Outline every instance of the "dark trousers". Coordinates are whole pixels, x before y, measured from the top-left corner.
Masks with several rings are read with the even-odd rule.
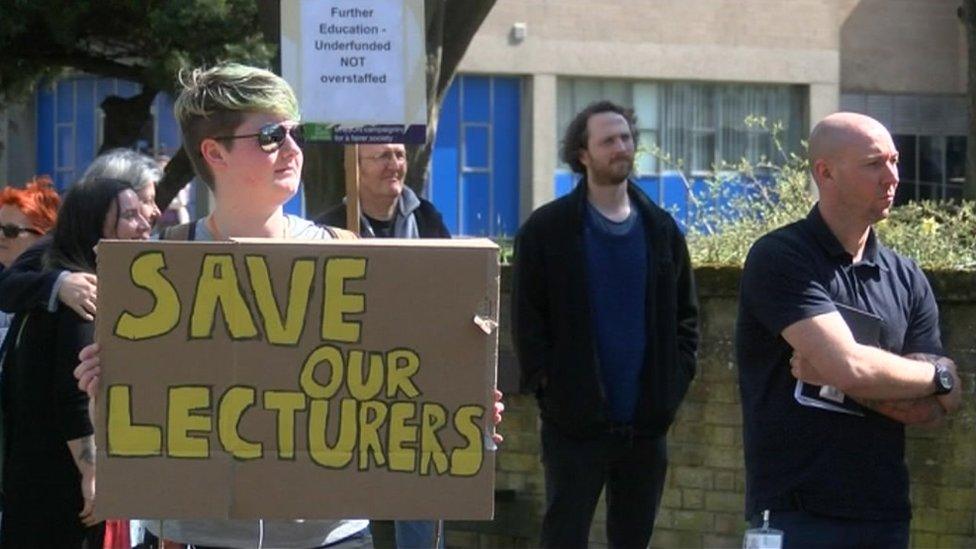
[[[581,439],[567,436],[543,422],[541,437],[546,489],[546,510],[542,527],[541,544],[544,548],[587,548],[591,523],[601,491],[605,487],[607,536],[611,548],[645,548],[649,542],[663,489],[667,465],[666,437],[640,438],[625,432],[609,433],[598,437]]]
[[[834,549],[907,549],[909,542],[909,521],[869,521],[827,517],[813,514],[807,511],[772,511],[770,515],[770,527],[784,532],[783,549],[815,548]],[[762,522],[761,516],[756,516],[750,521],[753,527],[759,527]]]

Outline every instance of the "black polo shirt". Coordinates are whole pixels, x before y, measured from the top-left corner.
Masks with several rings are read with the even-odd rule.
[[[796,380],[790,373],[789,359],[793,351],[780,334],[787,327],[803,319],[835,311],[837,302],[881,316],[880,347],[898,355],[920,352],[944,355],[940,338],[937,307],[929,283],[915,263],[879,244],[872,229],[861,261],[855,263],[828,228],[816,205],[806,218],[772,232],[758,240],[751,249],[744,268],[736,330],[736,350],[744,424],[744,443],[747,479],[746,513],[748,517],[767,509],[803,509],[822,515],[867,520],[907,520],[911,517],[908,474],[904,459],[904,425],[868,410],[862,417],[800,405],[794,395]]]

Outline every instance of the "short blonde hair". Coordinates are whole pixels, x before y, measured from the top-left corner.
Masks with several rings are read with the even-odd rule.
[[[213,190],[213,176],[200,151],[200,144],[204,139],[222,135],[232,135],[241,124],[245,115],[251,113],[270,113],[283,115],[295,120],[299,118],[298,102],[290,85],[279,76],[267,70],[235,63],[222,63],[208,69],[201,68],[180,72],[180,83],[183,89],[174,104],[174,114],[180,125],[184,147],[198,176]],[[233,141],[227,141],[228,148],[233,147]]]

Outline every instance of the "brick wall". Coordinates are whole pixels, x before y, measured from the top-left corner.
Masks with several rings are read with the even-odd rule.
[[[739,273],[736,269],[697,268],[702,320],[700,371],[684,402],[669,436],[671,465],[651,547],[742,547],[744,479],[740,409],[732,343]],[[931,431],[909,429],[907,456],[911,473],[914,516],[912,527],[912,547],[976,547],[976,448],[974,382],[976,367],[976,273],[929,273],[941,310],[943,338],[950,355],[958,362],[965,392],[963,409],[942,428]],[[516,394],[516,371],[508,332],[508,270],[503,271],[499,382],[506,395],[506,414],[501,432],[507,437],[497,456],[496,521],[449,524],[446,540],[449,547],[536,547],[544,497],[543,471],[539,459],[538,416],[533,397]],[[591,533],[592,547],[606,547],[604,505],[600,502]]]

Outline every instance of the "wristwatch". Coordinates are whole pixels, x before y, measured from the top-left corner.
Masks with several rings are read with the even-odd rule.
[[[931,361],[935,369],[933,380],[934,392],[935,395],[942,395],[950,393],[954,387],[954,379],[950,371],[947,367],[936,360]]]

